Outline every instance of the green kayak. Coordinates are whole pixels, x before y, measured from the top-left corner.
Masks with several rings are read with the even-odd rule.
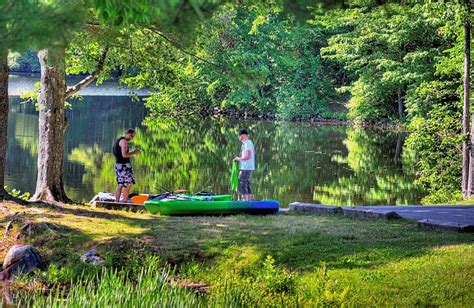
[[[169,198],[169,200],[179,199],[186,200],[210,201],[225,201],[233,199],[231,194],[217,195],[206,195],[186,194],[177,194],[174,199],[173,197]]]
[[[195,196],[188,197],[174,196],[167,198],[149,200],[144,203],[145,208],[151,213],[154,214],[160,213],[160,215],[211,215],[234,214],[238,214],[242,213],[249,214],[271,214],[278,213],[279,209],[279,201],[269,200],[236,201],[231,199],[231,195],[215,195],[213,196],[206,196],[200,200],[195,198]]]

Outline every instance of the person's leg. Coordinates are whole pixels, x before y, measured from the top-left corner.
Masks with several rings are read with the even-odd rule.
[[[133,171],[132,167],[130,163],[126,163],[128,164],[124,164],[123,169],[123,176],[125,184],[125,189],[123,198],[123,202],[128,202],[128,196],[129,196],[132,185],[136,183],[135,182],[133,175]]]
[[[123,186],[120,184],[118,184],[115,195],[115,202],[119,202],[121,194],[122,188]]]
[[[238,193],[238,201],[244,200],[244,195],[243,197],[244,189],[243,174],[243,170],[239,170],[238,183],[237,191]]]
[[[247,192],[246,199],[247,201],[251,201],[253,198],[251,185],[252,179],[253,171],[248,171],[247,181],[246,186],[247,184]]]
[[[239,179],[239,185],[241,186],[241,190],[240,191],[242,195],[242,199],[246,201],[252,200],[251,199],[251,194],[250,181],[252,173],[251,171],[247,170],[242,170],[241,172],[241,176]]]
[[[128,202],[128,198],[130,190],[132,186],[132,185],[133,184],[129,183],[127,184],[126,185],[126,186],[123,197],[123,202]]]
[[[115,195],[115,202],[119,202],[122,191],[123,183],[122,164],[116,163],[115,168],[116,179],[118,184],[117,187]]]

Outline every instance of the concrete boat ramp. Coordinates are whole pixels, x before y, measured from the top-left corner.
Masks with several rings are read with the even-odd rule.
[[[321,215],[332,215],[341,214],[352,218],[375,219],[400,219],[400,218],[417,220],[419,224],[428,229],[437,230],[463,232],[474,232],[474,205],[458,206],[359,206],[355,207],[343,206],[328,206],[317,204],[294,202],[289,205],[289,210],[308,214]]]

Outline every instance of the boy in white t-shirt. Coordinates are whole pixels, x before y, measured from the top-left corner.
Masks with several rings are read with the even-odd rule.
[[[241,129],[239,135],[239,139],[242,143],[241,151],[241,155],[234,158],[235,161],[239,161],[239,169],[238,188],[237,190],[242,199],[247,201],[252,200],[251,180],[253,172],[255,169],[255,152],[253,142],[249,139],[248,135],[248,131],[245,129]]]

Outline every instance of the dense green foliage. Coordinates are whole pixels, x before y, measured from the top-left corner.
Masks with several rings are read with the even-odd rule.
[[[150,88],[155,91],[148,100],[148,105],[153,112],[159,114],[210,113],[216,110],[228,113],[236,113],[295,119],[333,115],[326,105],[335,100],[337,96],[331,84],[333,68],[323,63],[319,54],[319,49],[325,45],[328,34],[324,29],[299,25],[293,19],[283,19],[276,6],[273,11],[257,8],[243,8],[233,9],[230,5],[215,13],[211,19],[201,24],[195,32],[195,39],[192,45],[181,42],[182,30],[169,34],[169,29],[151,25],[144,27],[137,26],[122,30],[112,46],[109,66],[119,67],[122,73],[122,81],[130,86]],[[99,52],[84,45],[83,37],[80,37],[71,58],[70,63],[82,65],[83,58]]]
[[[459,10],[455,5],[437,7],[445,10],[441,15],[445,23],[439,30],[440,34],[447,40],[451,41],[451,46],[443,51],[443,55],[437,58],[434,77],[423,81],[420,86],[412,90],[407,100],[407,109],[411,118],[408,127],[412,133],[408,139],[407,147],[417,153],[417,168],[419,172],[418,182],[428,189],[429,194],[422,202],[427,203],[439,203],[461,199],[461,145],[463,140],[470,137],[461,135],[462,97],[462,66],[463,60],[459,52],[462,48],[461,44],[463,36]],[[456,20],[456,24],[451,21]]]
[[[350,118],[359,122],[393,120],[398,118],[398,94],[402,101],[406,100],[406,93],[417,87],[423,81],[432,79],[437,56],[441,53],[444,41],[437,32],[441,21],[433,16],[435,9],[430,6],[417,5],[410,7],[399,5],[386,5],[378,8],[357,8],[340,12],[335,16],[336,20],[331,22],[337,27],[343,25],[351,30],[331,37],[328,47],[324,49],[325,56],[342,62],[346,68],[358,79],[351,85]],[[335,18],[331,14],[329,18]]]
[[[418,178],[416,182],[427,188],[429,195],[423,199],[423,203],[441,203],[449,201],[462,199],[460,188],[461,182],[460,176],[461,170],[461,154],[459,147],[462,141],[462,136],[459,132],[460,114],[460,110],[450,110],[449,106],[435,105],[429,113],[427,118],[417,118],[412,121],[410,125],[412,132],[408,141],[408,147],[416,152],[419,159],[416,164],[418,171]]]
[[[381,122],[402,120],[411,133],[406,144],[405,151],[413,153],[418,178],[417,182],[430,193],[422,203],[434,203],[445,202],[460,198],[461,142],[466,136],[461,135],[462,55],[463,30],[462,23],[465,13],[465,7],[460,2],[427,2],[423,4],[409,5],[389,4],[378,7],[360,6],[329,15],[321,22],[334,27],[343,27],[340,33],[330,38],[328,47],[323,50],[325,57],[341,62],[355,80],[347,89],[352,93],[349,105],[349,118],[356,122]]]
[[[413,149],[417,156],[418,182],[428,189],[429,195],[421,202],[426,203],[441,203],[461,199],[461,145],[463,140],[469,140],[469,135],[462,135],[462,76],[463,68],[462,43],[464,34],[462,29],[463,7],[454,3],[438,3],[432,5],[433,15],[441,24],[438,30],[441,36],[448,44],[441,46],[442,56],[436,57],[435,73],[432,78],[426,78],[417,88],[413,88],[407,97],[407,110],[410,117],[408,128],[412,132],[407,143],[409,149]]]
[[[205,29],[213,29],[199,41],[204,48],[205,55],[225,68],[224,72],[203,63],[198,64],[209,83],[207,91],[212,97],[218,108],[225,110],[234,109],[252,114],[264,113],[287,119],[308,118],[327,113],[326,104],[336,97],[324,70],[318,50],[325,44],[326,38],[323,29],[297,25],[290,19],[283,20],[275,13],[256,12],[243,10],[238,10],[232,13],[227,12],[216,15],[213,20]]]
[[[70,0],[58,1],[40,1],[19,0],[15,1],[4,1],[0,2],[0,10],[2,13],[0,20],[0,48],[4,48],[14,51],[25,51],[44,48],[48,46],[55,46],[64,45],[71,35],[70,29],[74,28],[81,29],[80,23],[87,13],[82,2]]]

